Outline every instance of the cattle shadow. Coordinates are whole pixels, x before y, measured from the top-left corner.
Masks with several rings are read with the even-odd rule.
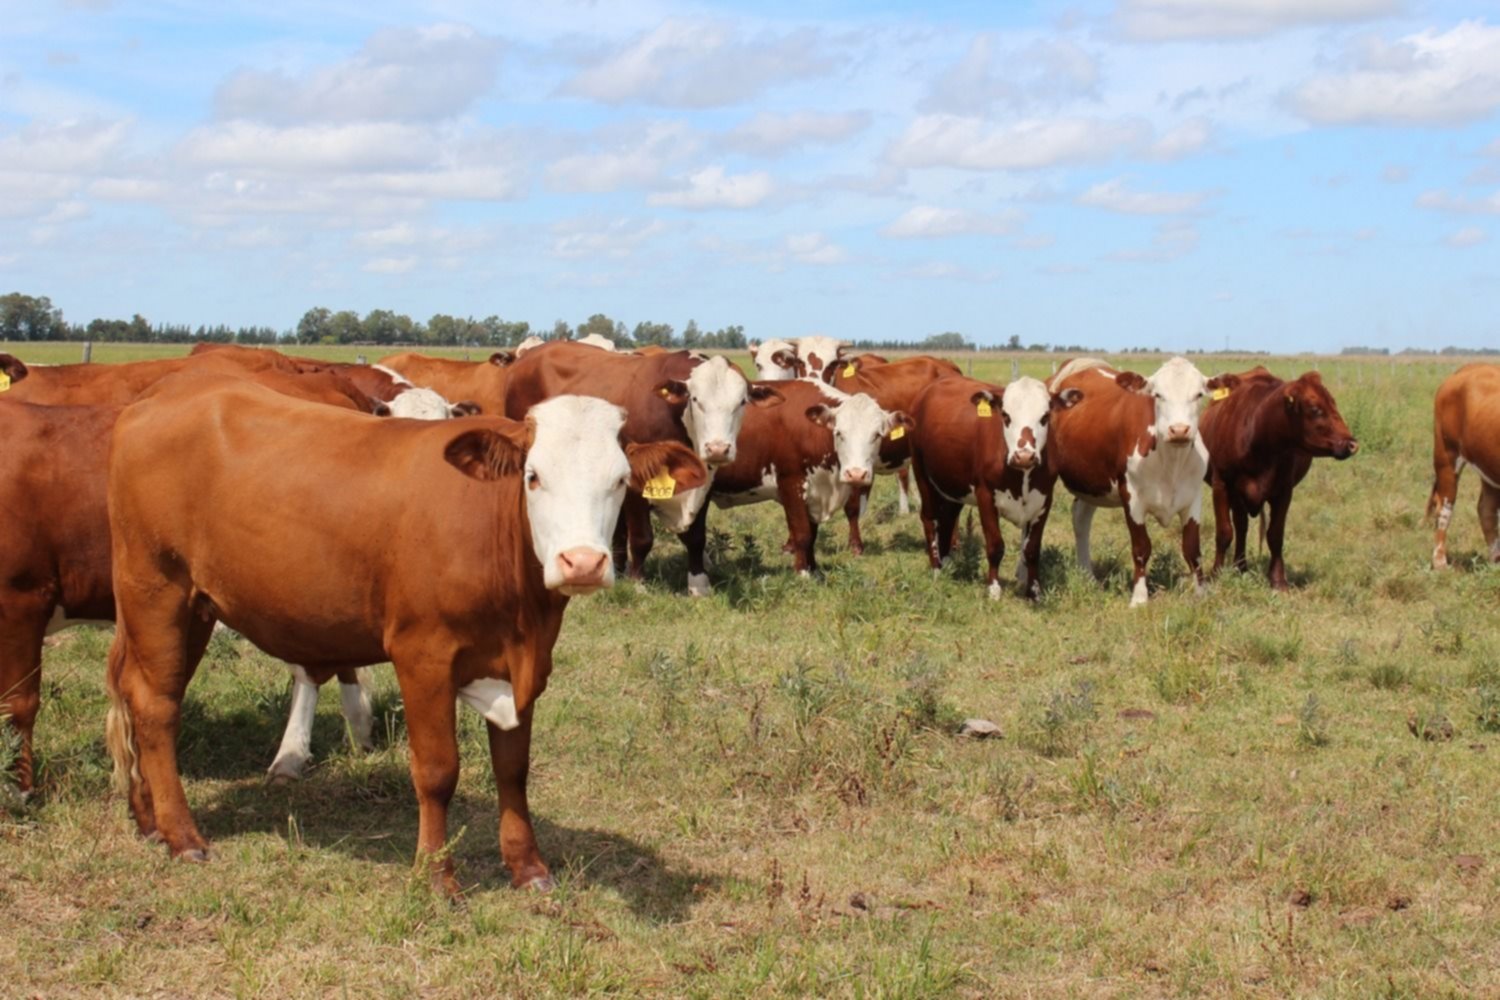
[[[192,799],[191,806],[201,831],[213,843],[255,833],[297,838],[302,847],[337,853],[361,862],[407,868],[412,864],[417,843],[418,811],[406,764],[392,759],[363,768],[357,778],[346,774],[315,775],[302,782],[278,786],[261,781],[239,781]],[[687,867],[675,868],[654,848],[620,832],[589,826],[571,826],[534,812],[533,821],[539,846],[555,876],[573,888],[598,887],[617,894],[634,916],[661,925],[687,920],[698,899],[718,889],[721,877]],[[449,834],[458,837],[453,852],[459,879],[469,894],[512,892],[509,873],[500,858],[496,834],[498,812],[494,795],[460,789],[450,804]]]

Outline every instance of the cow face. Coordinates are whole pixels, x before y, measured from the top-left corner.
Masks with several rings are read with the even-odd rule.
[[[1308,372],[1298,379],[1283,385],[1282,394],[1289,417],[1297,431],[1300,447],[1312,455],[1319,457],[1331,456],[1339,460],[1350,458],[1358,449],[1358,443],[1340,414],[1333,398],[1322,382],[1318,372]]]
[[[799,373],[798,377],[825,380],[831,368],[841,357],[846,348],[844,343],[834,338],[823,336],[802,337],[797,341],[796,352],[797,357],[804,367]]]
[[[706,482],[706,468],[692,452],[676,442],[656,442],[620,447],[619,436],[626,415],[621,408],[594,398],[563,395],[533,406],[523,427],[504,430],[481,428],[457,436],[446,448],[445,459],[467,475],[485,481],[520,475],[533,550],[542,568],[544,586],[568,595],[585,594],[613,584],[611,538],[627,486],[640,487],[657,476],[669,475],[680,489],[696,489]]]
[[[887,434],[897,426],[911,428],[914,424],[904,412],[889,412],[881,409],[874,399],[864,394],[855,394],[808,408],[808,419],[830,429],[833,435],[841,482],[858,486],[870,485],[877,464],[880,444]]]
[[[1051,414],[1054,407],[1054,398],[1042,382],[1032,377],[1021,377],[1006,386],[1001,397],[1000,406],[1008,465],[1022,471],[1031,469],[1040,463],[1046,443]]]
[[[752,346],[751,355],[759,380],[790,380],[798,377],[795,346],[786,340],[773,339]]]
[[[1197,440],[1201,402],[1208,387],[1208,380],[1189,360],[1176,356],[1167,362],[1148,380],[1134,373],[1121,373],[1117,380],[1122,386],[1153,397],[1155,412],[1153,430],[1156,440],[1170,446],[1187,447]]]
[[[776,405],[783,397],[770,387],[751,386],[740,371],[723,357],[713,357],[695,367],[684,384],[685,405],[682,412],[682,421],[696,452],[711,468],[731,462],[736,458],[738,436],[746,405]]]
[[[475,404],[451,404],[434,390],[427,388],[409,388],[394,397],[389,403],[390,416],[426,420],[440,420],[464,414],[455,411],[461,406],[471,406]]]

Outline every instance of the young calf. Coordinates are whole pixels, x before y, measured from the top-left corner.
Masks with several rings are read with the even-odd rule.
[[[734,461],[716,468],[708,494],[717,506],[728,507],[778,500],[784,507],[796,571],[806,576],[816,569],[815,546],[818,526],[846,503],[852,488],[870,483],[881,444],[891,436],[904,437],[914,424],[904,412],[886,412],[868,395],[848,395],[816,382],[795,380],[752,384],[773,393],[780,403],[767,407],[747,410]],[[682,539],[688,551],[689,592],[697,597],[711,591],[703,559],[706,536],[706,505]]]
[[[292,400],[244,382],[184,377],[164,383],[120,416],[112,442],[108,489],[119,627],[109,656],[107,742],[141,834],[162,838],[173,856],[204,861],[208,848],[188,809],[175,756],[181,703],[216,620],[222,620],[272,656],[303,665],[316,678],[346,667],[392,661],[402,691],[419,812],[418,853],[442,891],[457,893],[451,860],[444,857],[447,809],[459,775],[454,702],[460,697],[485,715],[500,806],[499,846],[515,887],[550,888],[551,876],[537,849],[525,795],[534,700],[544,691],[568,598],[613,584],[608,538],[626,490],[664,474],[686,489],[702,486],[707,470],[692,452],[673,441],[620,446],[623,412],[602,400],[565,396],[535,406],[523,422],[478,416],[457,427],[440,422],[380,421]]]
[[[939,571],[952,549],[960,511],[965,504],[977,507],[986,543],[989,597],[998,600],[1001,590],[998,571],[1005,549],[999,521],[1000,516],[1021,528],[1022,555],[1017,564],[1017,582],[1023,594],[1034,599],[1039,595],[1038,564],[1045,524],[1050,511],[1056,476],[1052,448],[1048,448],[1049,425],[1053,413],[1077,402],[1082,393],[1071,388],[1054,397],[1042,382],[1026,376],[1003,388],[959,376],[934,381],[917,397],[912,415],[917,425],[911,441],[913,473],[921,501],[921,514],[932,569]]]
[[[1233,540],[1236,569],[1244,570],[1249,517],[1269,504],[1270,514],[1266,537],[1271,556],[1267,575],[1273,588],[1282,592],[1288,588],[1282,552],[1286,519],[1295,486],[1307,475],[1314,457],[1350,458],[1359,447],[1317,372],[1310,372],[1291,382],[1282,381],[1260,366],[1245,373],[1223,375],[1212,382],[1221,393],[1202,416],[1202,435],[1209,448],[1210,463],[1207,478],[1212,488],[1216,522],[1216,549],[1213,571],[1217,573]]]

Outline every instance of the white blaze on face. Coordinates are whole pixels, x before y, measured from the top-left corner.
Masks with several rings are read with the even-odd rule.
[[[805,378],[821,381],[827,371],[839,357],[844,347],[843,342],[835,338],[823,336],[812,336],[797,339],[797,355],[807,367]]]
[[[602,587],[613,584],[613,565],[610,557],[612,534],[632,471],[618,439],[626,414],[620,407],[595,398],[563,395],[532,407],[528,415],[534,423],[533,441],[525,460],[524,491],[534,550],[542,566],[545,586],[570,594],[579,592],[563,585],[563,573],[558,564],[560,554],[603,560]]]
[[[864,475],[862,482],[868,483],[878,462],[878,452],[882,440],[893,426],[893,414],[882,409],[872,397],[862,393],[850,395],[834,392],[840,399],[840,405],[833,409],[833,435],[842,481],[848,482],[852,476]]]
[[[1155,403],[1154,431],[1158,444],[1187,444],[1197,439],[1200,405],[1207,387],[1206,377],[1187,358],[1175,357],[1164,364],[1147,382],[1146,391],[1153,396]]]
[[[451,404],[437,392],[428,388],[410,388],[395,396],[388,404],[391,416],[411,419],[432,420],[448,419],[452,414]]]
[[[1022,377],[1006,386],[1001,401],[1003,434],[1009,463],[1021,467],[1028,467],[1041,457],[1046,444],[1051,407],[1051,395],[1044,384],[1035,378]]]
[[[789,341],[777,339],[773,339],[760,344],[755,350],[752,355],[759,380],[789,380],[797,378],[795,369],[777,364],[773,359],[779,352],[791,356],[796,356],[796,346]]]
[[[410,387],[414,384],[398,371],[381,364],[376,364],[371,366],[374,370],[384,373],[390,377],[396,386],[403,386]]]
[[[736,454],[736,444],[748,399],[749,383],[738,369],[722,357],[715,357],[694,367],[686,382],[689,397],[682,416],[684,427],[697,454],[710,466],[732,462]]]

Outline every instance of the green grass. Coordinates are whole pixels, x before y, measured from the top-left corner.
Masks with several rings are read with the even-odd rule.
[[[849,558],[839,524],[823,532],[821,582],[790,576],[779,507],[719,511],[714,597],[683,597],[684,557],[675,539],[659,538],[645,589],[624,586],[572,606],[538,716],[531,787],[540,843],[561,884],[546,899],[508,890],[495,843],[496,814],[483,729],[473,712],[460,716],[464,771],[449,827],[468,901],[458,909],[434,899],[410,868],[416,828],[399,699],[388,667],[378,672],[378,750],[366,756],[345,748],[335,692],[325,692],[309,777],[290,788],[262,783],[286,717],[286,671],[239,641],[216,641],[190,692],[180,752],[191,804],[215,852],[208,866],[178,865],[132,835],[123,803],[109,794],[101,677],[108,634],[78,629],[46,653],[39,797],[0,816],[1,981],[13,995],[476,996],[955,996],[1468,997],[1500,994],[1500,645],[1493,628],[1500,573],[1482,565],[1472,480],[1465,483],[1450,539],[1457,570],[1429,573],[1430,533],[1420,520],[1430,484],[1430,397],[1447,366],[1324,360],[1322,370],[1344,409],[1382,429],[1350,463],[1318,462],[1295,497],[1287,536],[1292,594],[1269,593],[1253,540],[1254,574],[1225,577],[1200,599],[1183,583],[1175,533],[1154,527],[1156,593],[1147,609],[1127,609],[1127,539],[1118,514],[1100,515],[1094,537],[1102,584],[1073,570],[1067,500],[1060,498],[1047,533],[1041,604],[986,600],[980,581],[927,570],[917,518],[896,516],[892,483],[878,485],[866,524],[867,556]],[[1418,740],[1406,723],[1442,712],[1456,730],[1450,741]],[[1000,724],[1002,740],[957,739],[957,722],[975,715]],[[980,375],[1008,379],[1009,359],[981,358]],[[1050,360],[1024,357],[1023,371],[1045,375]],[[1204,358],[1204,370],[1246,366]],[[1279,373],[1309,366],[1277,358]]]

